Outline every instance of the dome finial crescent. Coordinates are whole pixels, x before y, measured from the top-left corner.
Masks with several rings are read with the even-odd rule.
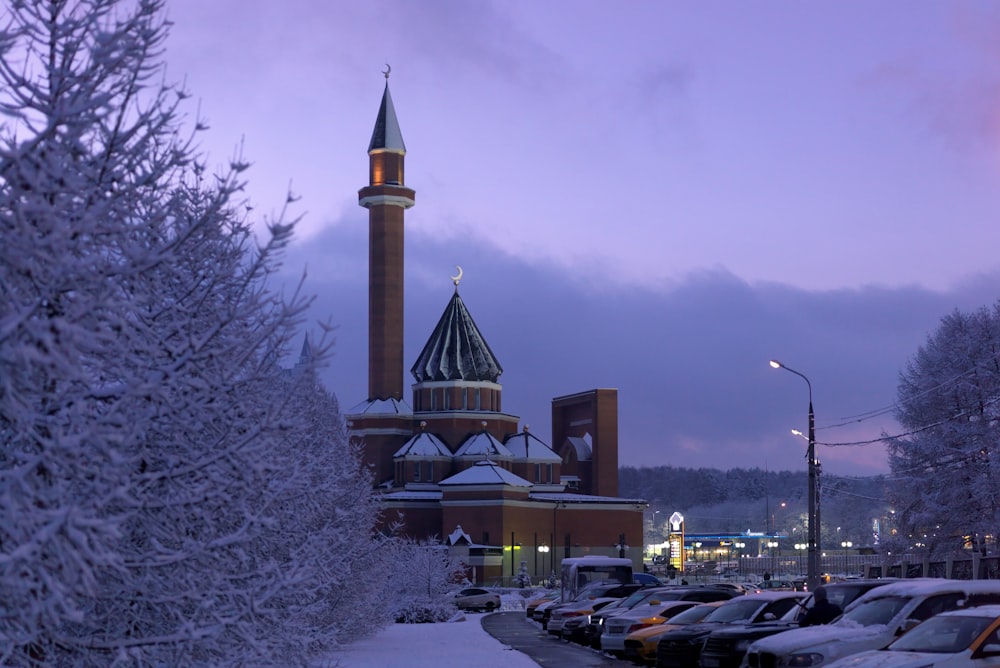
[[[456,287],[456,291],[461,280],[464,272],[460,266],[456,265],[457,275],[450,277]]]
[[[386,64],[386,68],[387,69],[382,72],[384,75],[386,80],[388,80],[391,71],[391,67],[387,62]]]

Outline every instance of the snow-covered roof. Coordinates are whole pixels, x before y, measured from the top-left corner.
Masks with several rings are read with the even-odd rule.
[[[440,501],[442,498],[442,493],[440,490],[436,491],[416,491],[402,490],[404,491],[391,492],[383,494],[380,498],[385,501]]]
[[[520,487],[531,487],[532,483],[518,476],[488,460],[482,460],[473,466],[439,482],[439,486],[476,485],[494,485],[499,484]]]
[[[648,503],[645,499],[614,497],[582,494],[567,492],[563,493],[532,493],[529,497],[533,500],[545,501],[563,503],[614,503],[646,505]]]
[[[348,411],[347,416],[358,415],[380,415],[384,414],[403,415],[412,415],[413,412],[406,402],[398,399],[391,398],[389,399],[368,399],[359,403]]]
[[[575,450],[578,461],[589,461],[592,456],[592,446],[589,437],[568,437],[567,441],[574,450]]]
[[[460,542],[467,544],[472,544],[472,538],[462,529],[461,525],[456,525],[455,529],[448,537],[446,543],[449,545],[454,545]]]
[[[414,365],[410,371],[418,382],[457,380],[473,382],[481,381],[496,382],[502,373],[502,368],[472,318],[460,297],[456,285],[456,290]]]
[[[515,459],[527,460],[535,462],[549,462],[556,463],[561,461],[560,457],[543,442],[526,429],[520,433],[508,437],[504,444],[511,453]]]
[[[408,440],[401,448],[394,453],[393,458],[406,457],[446,457],[450,458],[452,454],[445,444],[436,435],[421,431]]]
[[[469,436],[454,454],[455,457],[488,457],[505,459],[509,459],[513,457],[511,451],[502,444],[494,437],[486,431],[482,431]]]
[[[386,150],[405,153],[405,148],[388,85],[388,77],[387,77],[385,89],[368,150],[370,152],[377,150]]]

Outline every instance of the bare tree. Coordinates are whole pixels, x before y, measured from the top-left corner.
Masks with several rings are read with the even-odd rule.
[[[0,663],[7,665],[305,665],[337,642],[344,624],[366,592],[386,585],[375,575],[361,591],[345,597],[345,584],[356,583],[366,560],[377,566],[383,539],[373,532],[378,511],[357,453],[348,448],[335,402],[307,372],[291,373],[280,367],[310,302],[296,291],[286,299],[269,287],[295,223],[282,217],[268,222],[265,241],[254,237],[242,194],[245,163],[238,155],[223,173],[210,174],[182,128],[184,91],[162,83],[161,52],[166,33],[161,0],[52,0],[8,3],[0,38],[0,487]],[[330,345],[323,340],[305,366],[321,363]]]
[[[890,490],[899,529],[893,545],[896,551],[917,549],[943,555],[968,546],[981,547],[983,537],[996,534],[1000,508],[1000,462],[998,458],[998,418],[1000,414],[1000,303],[971,313],[955,312],[943,318],[939,327],[918,350],[900,376],[896,417],[909,434],[888,441],[889,460],[893,475]]]

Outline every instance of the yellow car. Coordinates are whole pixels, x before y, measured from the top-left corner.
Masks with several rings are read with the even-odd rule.
[[[558,599],[560,596],[560,590],[555,590],[543,594],[527,601],[525,608],[525,613],[527,618],[531,619],[534,611],[540,604]]]
[[[624,641],[624,657],[633,661],[653,665],[656,660],[657,645],[661,636],[667,632],[685,625],[699,622],[716,608],[727,601],[715,601],[698,605],[682,612],[669,619],[668,623],[653,625],[628,634]]]

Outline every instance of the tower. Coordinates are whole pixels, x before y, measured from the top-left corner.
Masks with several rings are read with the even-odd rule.
[[[403,400],[403,332],[404,211],[415,204],[415,192],[404,185],[404,170],[405,148],[388,86],[390,68],[387,67],[385,88],[369,147],[369,185],[359,190],[359,204],[369,211],[369,318],[368,331],[369,377],[368,400]]]

